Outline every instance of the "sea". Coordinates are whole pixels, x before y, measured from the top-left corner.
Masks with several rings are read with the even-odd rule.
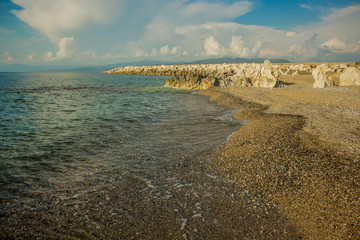
[[[0,73],[0,238],[41,239],[198,239],[233,238],[247,231],[238,219],[244,216],[245,204],[257,202],[232,181],[209,170],[209,163],[212,157],[226,141],[228,137],[242,127],[243,123],[232,118],[234,111],[210,103],[207,98],[193,91],[163,87],[166,77],[156,76],[137,76],[74,72],[43,72],[39,73]]]

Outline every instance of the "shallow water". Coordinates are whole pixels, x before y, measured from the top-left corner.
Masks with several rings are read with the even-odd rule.
[[[161,77],[112,75],[92,73],[0,73],[0,158],[1,236],[57,238],[63,239],[84,238],[194,239],[243,236],[258,237],[263,235],[265,230],[245,228],[245,220],[261,226],[274,225],[277,234],[283,234],[276,214],[269,215],[271,207],[245,193],[232,182],[212,174],[207,168],[208,159],[230,135],[241,127],[241,122],[231,119],[231,111],[208,103],[207,99],[193,92],[162,87],[165,80]]]

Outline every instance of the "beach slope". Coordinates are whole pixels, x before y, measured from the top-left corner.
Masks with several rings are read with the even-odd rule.
[[[312,88],[314,81],[310,74],[295,76],[280,76],[281,80],[288,83],[288,87],[272,89],[236,87],[220,88],[213,88],[202,91],[203,95],[209,96],[211,101],[232,108],[242,108],[233,117],[248,121],[245,127],[232,136],[212,161],[212,166],[214,170],[237,182],[247,192],[270,202],[278,207],[280,212],[307,239],[359,239],[360,233],[360,93],[360,87],[340,87],[336,86],[320,89]]]
[[[129,67],[110,70],[105,73],[173,76],[167,80],[165,86],[199,90],[212,101],[227,107],[240,110],[233,117],[248,123],[233,135],[212,160],[211,167],[214,171],[236,182],[246,192],[275,206],[279,211],[299,233],[307,239],[360,239],[360,91],[359,80],[352,72],[359,72],[359,63],[330,63],[282,64],[272,65],[268,60],[262,64],[234,64],[151,66]],[[346,71],[351,80],[343,81],[342,77]]]

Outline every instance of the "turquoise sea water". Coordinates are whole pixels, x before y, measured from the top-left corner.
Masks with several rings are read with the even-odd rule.
[[[199,239],[215,236],[236,238],[243,227],[236,216],[236,209],[251,201],[232,182],[207,173],[208,152],[218,149],[228,136],[241,127],[241,123],[231,118],[233,112],[210,103],[195,92],[162,87],[166,79],[156,76],[132,76],[91,73],[0,73],[0,238],[18,237],[28,239],[36,238],[55,239]]]
[[[1,185],[3,197],[27,190],[29,186],[40,184],[48,177],[59,177],[69,169],[84,168],[93,164],[105,164],[121,166],[127,171],[142,167],[144,163],[153,162],[150,170],[157,174],[159,165],[176,163],[185,156],[196,154],[203,150],[217,146],[231,133],[239,128],[239,124],[234,124],[230,117],[226,117],[227,111],[208,103],[205,98],[185,91],[162,87],[164,79],[160,77],[115,75],[92,73],[0,73],[0,153]]]

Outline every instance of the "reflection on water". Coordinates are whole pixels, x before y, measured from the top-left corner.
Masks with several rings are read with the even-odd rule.
[[[114,238],[165,239],[223,237],[234,237],[238,236],[261,237],[264,231],[247,229],[244,220],[258,226],[270,226],[277,231],[268,232],[266,236],[281,236],[285,234],[279,226],[283,224],[276,213],[270,214],[273,208],[253,199],[232,183],[209,173],[206,166],[209,155],[221,145],[231,133],[240,128],[241,123],[231,119],[229,111],[208,103],[205,98],[188,92],[162,87],[164,80],[159,77],[145,76],[104,75],[93,73],[32,73],[12,74],[0,73],[0,169],[1,225],[0,236],[30,238]]]

